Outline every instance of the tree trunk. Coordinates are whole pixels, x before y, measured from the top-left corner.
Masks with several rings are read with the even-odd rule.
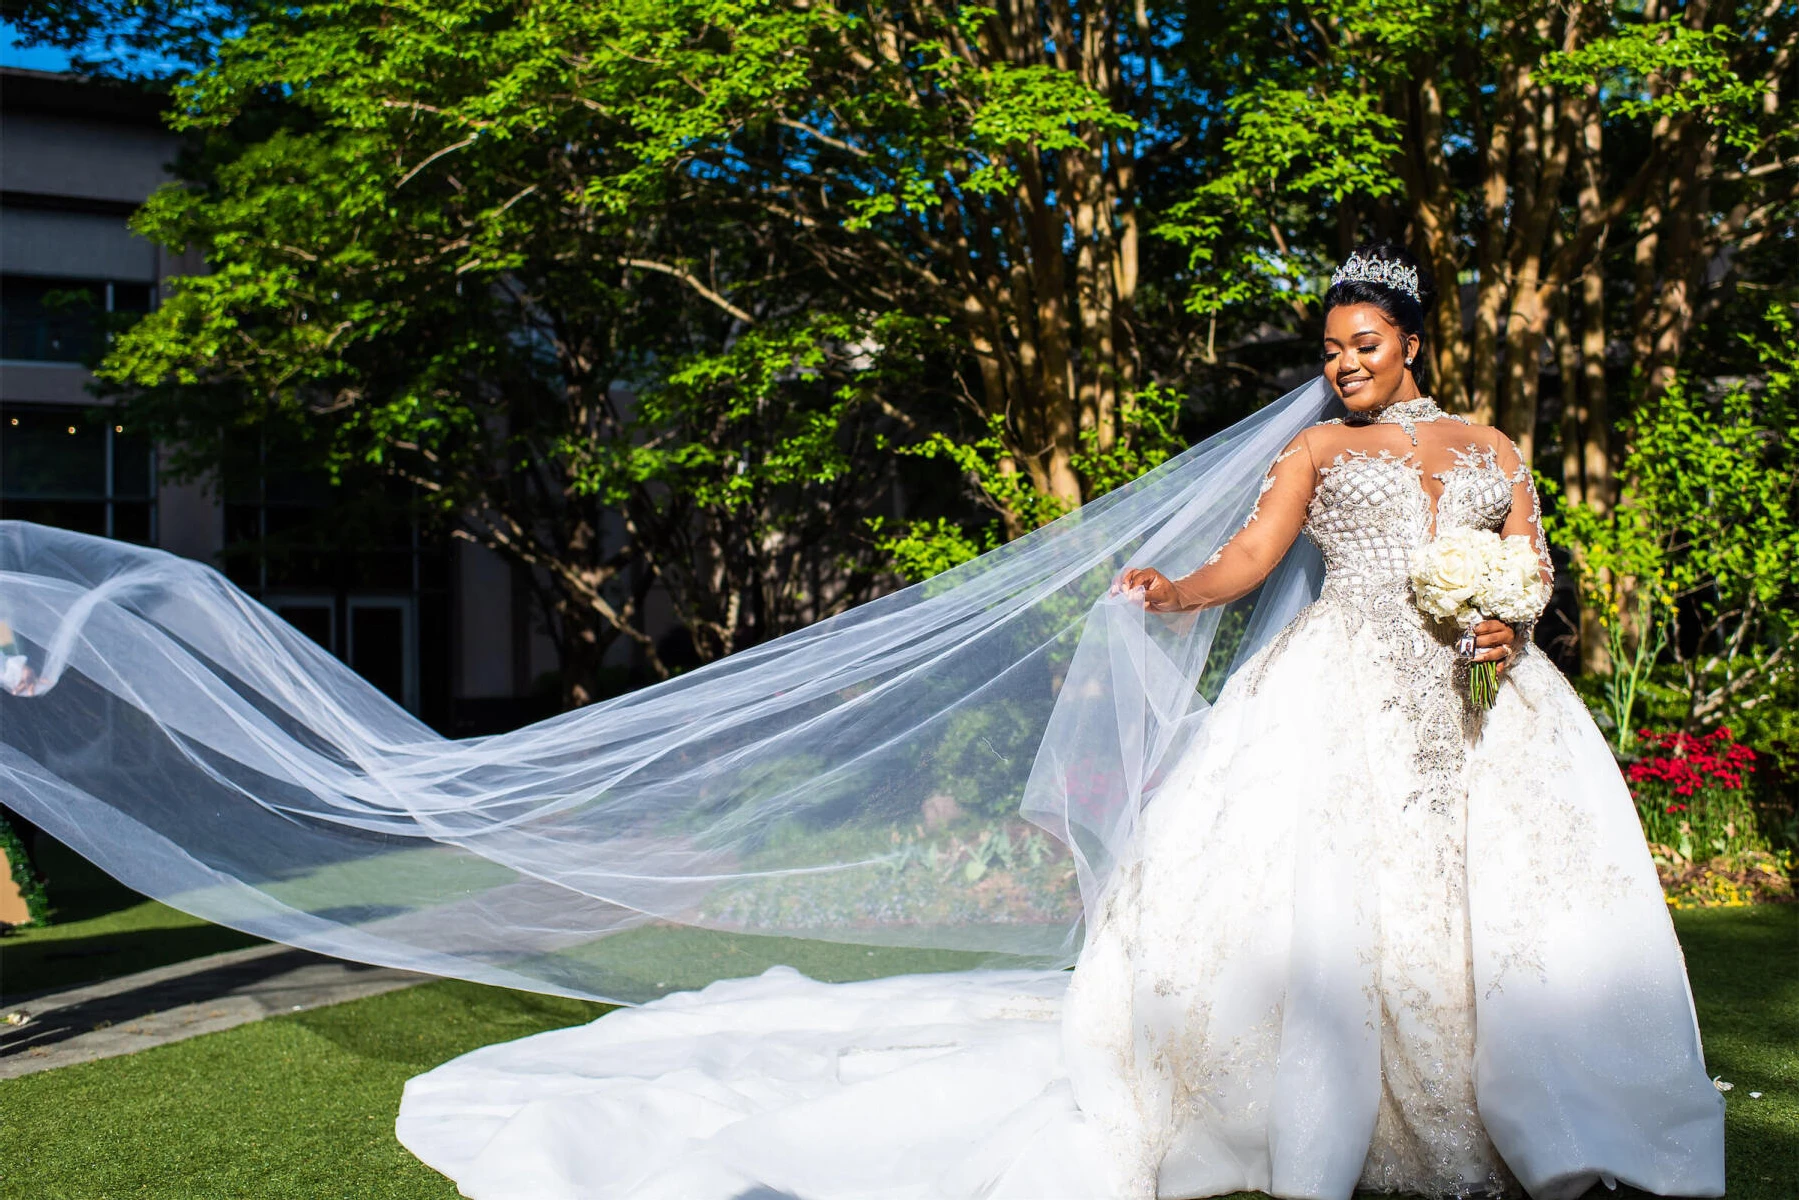
[[[1034,146],[1023,146],[1012,158],[1019,182],[1009,195],[984,202],[964,193],[945,196],[960,310],[979,379],[980,416],[1004,416],[1003,435],[1015,467],[1028,473],[1036,490],[1072,507],[1089,498],[1073,462],[1086,435],[1102,450],[1116,444],[1125,410],[1121,400],[1137,379],[1132,307],[1138,272],[1138,233],[1133,204],[1134,136],[1084,125],[1077,132],[1084,146],[1045,156]],[[1012,1],[994,24],[1002,33],[982,44],[991,58],[1023,66],[1049,61],[1077,73],[1083,83],[1127,109],[1129,96],[1120,66],[1120,43],[1128,30],[1113,4],[1083,6],[1078,29],[1068,7]],[[1003,514],[1008,537],[1028,531],[1019,514]]]
[[[1482,131],[1480,202],[1481,225],[1476,240],[1477,287],[1468,389],[1470,417],[1478,423],[1491,424],[1496,420],[1500,372],[1500,353],[1504,335],[1504,315],[1510,289],[1506,275],[1507,217],[1512,167],[1512,138],[1523,100],[1524,72],[1514,68],[1502,76],[1493,99],[1493,110]]]
[[[1441,405],[1452,412],[1469,408],[1469,346],[1463,335],[1463,312],[1459,282],[1460,254],[1455,193],[1443,140],[1443,98],[1436,80],[1425,74],[1408,96],[1410,133],[1404,164],[1424,261],[1430,268],[1437,284],[1438,298],[1428,331],[1431,374],[1429,389]]]

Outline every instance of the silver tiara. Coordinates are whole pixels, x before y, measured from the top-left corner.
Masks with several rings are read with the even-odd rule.
[[[1398,261],[1371,257],[1365,258],[1358,253],[1353,253],[1332,276],[1331,286],[1347,281],[1377,283],[1403,291],[1415,300],[1419,299],[1419,280],[1417,270]]]

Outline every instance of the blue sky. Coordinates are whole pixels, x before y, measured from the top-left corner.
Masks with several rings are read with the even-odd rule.
[[[26,68],[51,71],[67,70],[69,56],[65,51],[49,48],[21,49],[16,45],[13,30],[9,23],[0,22],[0,66]]]

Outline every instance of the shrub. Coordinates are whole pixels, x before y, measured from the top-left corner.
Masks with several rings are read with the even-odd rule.
[[[1705,735],[1641,730],[1637,735],[1645,754],[1625,769],[1650,847],[1689,860],[1745,850],[1770,850],[1757,829],[1747,784],[1755,767],[1755,752],[1735,740],[1729,728],[1723,726]]]
[[[0,855],[10,868],[10,877],[19,890],[26,906],[28,918],[24,925],[48,925],[54,912],[46,893],[43,878],[39,876],[27,850],[5,816],[0,814]],[[0,924],[0,933],[11,927]]]
[[[1640,730],[1636,736],[1643,753],[1625,769],[1649,848],[1670,904],[1676,907],[1735,906],[1769,900],[1793,898],[1791,874],[1795,863],[1790,829],[1779,818],[1779,804],[1757,803],[1758,754],[1737,740],[1729,727],[1720,727],[1705,735]]]

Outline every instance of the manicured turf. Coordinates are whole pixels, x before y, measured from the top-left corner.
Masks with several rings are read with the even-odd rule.
[[[478,1046],[591,1019],[606,1010],[600,1005],[441,981],[322,1010],[268,1020],[130,1056],[0,1082],[0,1197],[189,1200],[230,1197],[368,1200],[456,1197],[455,1187],[412,1159],[393,1139],[392,1125],[405,1079]],[[1799,1196],[1799,906],[1678,913],[1677,918],[1697,999],[1711,1072],[1735,1085],[1727,1095],[1730,1197],[1757,1200]],[[840,963],[846,976],[867,972],[867,962]]]
[[[1784,904],[1745,909],[1714,909],[1677,912],[1675,916],[1695,996],[1708,1070],[1733,1087],[1726,1093],[1727,1193],[1734,1200],[1799,1197],[1799,905]]]
[[[49,877],[55,924],[20,928],[0,940],[0,997],[8,998],[110,978],[258,943],[261,939],[205,921],[143,897],[127,889],[74,852],[46,837],[37,845],[38,867]]]
[[[606,1010],[600,1005],[444,981],[305,1013],[282,1016],[124,1057],[55,1070],[0,1083],[0,1196],[52,1200],[287,1198],[294,1200],[390,1200],[456,1197],[454,1186],[410,1156],[394,1138],[393,1123],[405,1079],[477,1046],[588,1020]]]

